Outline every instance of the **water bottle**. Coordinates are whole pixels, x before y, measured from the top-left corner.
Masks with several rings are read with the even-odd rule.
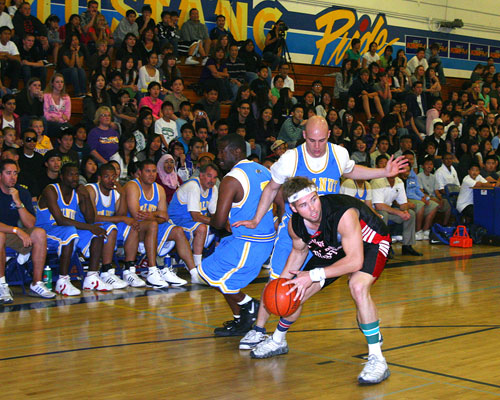
[[[50,267],[48,266],[46,266],[43,271],[43,277],[42,279],[46,286],[49,290],[52,290],[52,271]]]
[[[172,267],[172,260],[170,256],[168,254],[164,259],[164,266],[165,268],[169,268]]]

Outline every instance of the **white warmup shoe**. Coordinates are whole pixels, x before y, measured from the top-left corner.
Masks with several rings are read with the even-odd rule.
[[[429,240],[430,230],[427,230],[423,231],[423,239],[425,240]]]
[[[425,236],[424,238],[424,232],[421,230],[415,233],[415,237],[416,241],[420,241],[424,240]]]
[[[108,284],[112,286],[113,289],[123,289],[127,287],[127,282],[126,282],[118,277],[115,273],[115,269],[113,268],[114,269],[110,269],[106,272],[102,272],[100,276],[103,281]]]
[[[29,295],[35,297],[39,297],[47,299],[50,299],[56,297],[56,294],[47,288],[44,282],[40,281],[37,281],[35,285],[31,284],[30,285],[30,290]]]
[[[87,290],[108,291],[112,291],[113,289],[112,285],[109,284],[103,281],[97,272],[93,273],[88,272],[83,282],[83,290]]]
[[[9,304],[13,302],[13,297],[12,292],[7,283],[0,283],[0,304]]]
[[[377,355],[373,354],[368,356],[368,361],[362,371],[358,377],[358,383],[363,384],[377,384],[387,379],[390,375],[390,371],[388,368],[385,358],[379,358]]]
[[[161,274],[164,280],[173,286],[182,286],[188,283],[187,282],[187,281],[177,276],[176,272],[174,271],[173,267],[165,267],[161,270]]]
[[[393,236],[392,237],[392,243],[402,242],[403,240],[403,239],[402,235],[395,235]]]
[[[151,267],[153,268],[149,268],[149,270],[146,281],[148,286],[156,288],[166,288],[170,285],[165,281],[160,273],[160,272],[157,267]]]
[[[254,347],[250,354],[251,358],[261,359],[264,358],[269,358],[278,355],[285,354],[289,351],[286,340],[280,343],[275,342],[271,335],[269,337]]]
[[[207,286],[208,285],[206,281],[203,280],[199,274],[198,269],[199,268],[195,268],[195,269],[190,271],[191,278],[191,282],[192,284],[203,285]],[[196,272],[193,272],[194,271]]]
[[[269,337],[267,334],[252,329],[240,340],[239,347],[240,350],[251,350],[253,349],[259,344],[265,340]]]
[[[200,64],[199,61],[195,60],[192,56],[188,56],[190,57],[187,57],[185,61],[185,65],[198,65]]]
[[[205,66],[207,62],[209,57],[204,57],[201,63],[202,66]]]
[[[72,285],[69,275],[67,275],[59,278],[56,283],[56,290],[55,288],[56,293],[60,294],[64,296],[76,296],[81,294],[81,291]]]
[[[130,267],[129,270],[125,270],[123,273],[123,277],[124,279],[130,287],[136,288],[145,287],[146,283],[136,274],[136,268],[134,267]]]

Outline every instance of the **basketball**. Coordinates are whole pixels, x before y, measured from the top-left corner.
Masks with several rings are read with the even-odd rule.
[[[289,279],[279,278],[269,282],[266,287],[263,294],[264,306],[272,314],[282,317],[286,317],[294,313],[300,305],[300,299],[294,300],[296,293],[295,291],[289,295],[286,294],[291,286],[282,286],[283,283],[289,281]]]

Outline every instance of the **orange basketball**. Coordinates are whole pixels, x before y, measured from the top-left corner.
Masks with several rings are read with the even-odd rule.
[[[294,313],[300,305],[300,299],[294,300],[296,293],[295,291],[289,295],[285,294],[291,289],[291,285],[283,286],[281,285],[289,280],[288,279],[280,278],[269,282],[265,288],[263,295],[264,307],[271,313],[281,317],[286,317]]]

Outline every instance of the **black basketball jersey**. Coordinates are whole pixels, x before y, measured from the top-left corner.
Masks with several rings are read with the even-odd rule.
[[[304,218],[297,213],[293,213],[292,218],[292,228],[296,235],[301,238],[315,256],[322,259],[331,260],[340,258],[345,256],[342,247],[341,238],[337,231],[338,224],[344,213],[351,208],[358,210],[359,214],[359,219],[362,231],[363,242],[377,244],[384,240],[388,240],[387,236],[389,232],[388,228],[384,222],[366,205],[361,201],[351,196],[340,194],[333,194],[320,196],[322,206],[322,215],[320,225],[318,231],[312,234],[309,233],[304,223]]]

